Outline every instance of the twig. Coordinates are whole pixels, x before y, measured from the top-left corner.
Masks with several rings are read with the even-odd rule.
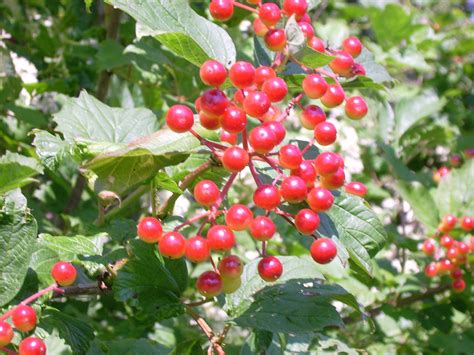
[[[18,353],[5,347],[0,347],[0,353],[3,352],[8,355],[18,355]]]
[[[225,352],[215,335],[212,329],[207,323],[198,313],[194,311],[192,307],[186,306],[186,311],[196,322],[201,329],[205,334],[209,340],[210,344],[211,353],[212,353],[212,349],[215,349],[219,355],[225,355]]]
[[[212,298],[207,298],[200,301],[192,302],[185,304],[186,306],[191,307],[195,307],[200,306],[207,303],[213,302],[215,300]]]

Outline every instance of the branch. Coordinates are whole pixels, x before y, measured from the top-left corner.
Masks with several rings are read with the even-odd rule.
[[[219,355],[225,355],[225,352],[220,343],[220,337],[216,337],[213,330],[201,316],[190,307],[186,305],[186,311],[196,322],[201,329],[205,334],[209,340],[211,349],[215,349]]]
[[[53,294],[53,298],[59,298],[65,296],[73,296],[96,295],[101,295],[109,293],[112,289],[102,282],[100,283],[82,284],[71,286],[61,288],[62,292]]]

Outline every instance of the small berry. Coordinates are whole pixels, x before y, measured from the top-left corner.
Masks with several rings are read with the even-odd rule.
[[[460,155],[456,154],[450,157],[450,164],[454,167],[456,167],[460,165],[462,159]]]
[[[196,287],[199,292],[205,297],[210,298],[214,297],[218,295],[222,292],[223,284],[222,279],[220,275],[213,271],[206,271],[199,276],[196,283]]]
[[[327,90],[324,95],[324,96],[321,97],[321,101],[323,105],[329,108],[331,108],[335,107],[339,105],[344,101],[345,95],[344,91],[341,86],[340,86],[336,84],[332,84],[328,85]]]
[[[220,21],[226,21],[232,18],[234,10],[233,0],[212,0],[209,6],[209,10],[212,17],[217,20]]]
[[[229,76],[230,80],[235,87],[241,89],[246,88],[250,86],[254,83],[255,75],[255,68],[251,63],[243,61],[238,61],[232,65],[229,72]]]
[[[295,225],[298,231],[303,234],[307,235],[311,235],[316,231],[320,224],[320,219],[317,213],[314,212],[310,209],[301,209],[295,216]]]
[[[280,20],[281,18],[281,11],[277,4],[271,3],[265,3],[260,6],[258,11],[258,15],[263,24],[267,26],[273,26],[277,24]]]
[[[10,324],[6,322],[2,321],[0,323],[0,347],[6,346],[6,345],[10,344],[13,338],[14,334],[13,330]]]
[[[279,122],[274,121],[264,122],[263,126],[270,129],[274,134],[276,139],[275,144],[276,145],[280,144],[282,142],[286,135],[286,130],[283,124]]]
[[[439,271],[446,273],[451,272],[454,268],[454,264],[448,259],[441,259],[443,260],[439,261]]]
[[[328,189],[320,187],[316,187],[309,191],[307,198],[308,203],[311,209],[316,212],[323,212],[329,210],[332,206],[334,202],[334,197]]]
[[[317,143],[324,146],[332,144],[336,141],[337,135],[337,131],[335,127],[332,123],[326,121],[321,123],[317,124],[314,130],[314,138],[316,139]]]
[[[345,189],[347,193],[358,196],[363,197],[365,196],[367,192],[367,188],[363,183],[355,181],[353,181],[346,185]]]
[[[466,284],[464,280],[462,279],[457,279],[453,281],[452,284],[453,291],[457,293],[460,293],[464,291],[466,287]]]
[[[227,76],[227,71],[223,64],[217,61],[213,60],[208,60],[201,65],[200,72],[200,77],[204,84],[217,87],[222,85],[225,81]]]
[[[201,110],[209,116],[214,117],[218,117],[223,115],[229,105],[229,101],[226,96],[224,92],[218,89],[211,89],[204,92],[201,96]]]
[[[295,175],[298,176],[303,179],[308,187],[312,187],[314,184],[315,180],[317,176],[317,172],[312,162],[308,161],[304,160],[306,161],[302,161],[298,168],[291,171],[291,175]]]
[[[240,204],[235,204],[230,207],[227,212],[225,218],[227,226],[231,229],[237,231],[241,231],[246,229],[250,224],[253,218],[253,214],[251,210],[247,206]]]
[[[51,271],[51,275],[58,285],[63,286],[68,286],[72,285],[75,281],[77,276],[77,272],[75,268],[71,263],[67,262],[59,261],[54,264]]]
[[[194,123],[194,115],[191,109],[186,106],[182,105],[173,105],[168,111],[166,115],[166,122],[169,128],[173,131],[179,133],[183,133],[189,131],[192,127]]]
[[[215,130],[221,127],[221,122],[219,118],[219,117],[209,115],[203,111],[199,111],[199,120],[201,125],[205,128],[211,130]]]
[[[314,29],[311,23],[300,21],[298,24],[306,39],[309,40],[314,37]]]
[[[450,274],[451,278],[454,279],[458,279],[462,278],[463,274],[463,273],[462,269],[458,268],[454,269]]]
[[[313,74],[306,76],[302,83],[302,87],[304,92],[308,98],[314,99],[318,99],[324,96],[328,88],[328,85],[325,79],[321,75],[317,74]]]
[[[324,111],[319,106],[315,105],[308,105],[306,106],[305,106],[302,112],[301,118],[300,118],[302,126],[307,129],[314,130],[315,126],[320,123],[326,121],[326,115]]]
[[[273,256],[268,256],[263,258],[262,258],[258,264],[258,271],[260,276],[264,281],[271,282],[275,281],[280,278],[283,272],[283,267],[279,259]]]
[[[330,175],[336,173],[339,168],[340,164],[340,159],[342,159],[337,153],[327,152],[323,152],[317,156],[314,162],[318,174],[323,175]]]
[[[345,52],[349,54],[354,58],[359,56],[362,50],[362,45],[360,41],[357,37],[351,36],[344,40],[342,45]]]
[[[358,120],[364,118],[368,111],[368,107],[366,103],[362,97],[358,96],[354,96],[347,99],[345,109],[346,115],[350,118],[354,120]]]
[[[313,260],[320,264],[326,264],[330,262],[334,259],[337,254],[337,249],[335,243],[331,239],[325,238],[320,238],[315,240],[311,246],[310,250]]]
[[[31,307],[26,305],[18,305],[14,310],[12,316],[12,321],[15,327],[19,330],[23,332],[28,332],[35,328],[37,322],[37,318],[35,310]]]
[[[222,292],[226,294],[231,294],[235,292],[240,288],[241,284],[241,280],[240,276],[235,278],[224,278],[222,279],[223,285]]]
[[[230,147],[225,150],[222,159],[222,164],[226,170],[232,173],[240,172],[248,165],[249,161],[249,156],[247,152],[243,149],[239,147]]]
[[[354,76],[364,76],[366,75],[366,71],[364,66],[362,64],[358,63],[354,63],[354,64],[351,71],[351,75]]]
[[[274,235],[276,231],[276,227],[273,221],[269,218],[265,216],[258,216],[250,223],[250,233],[253,238],[260,241],[265,241],[271,239]]]
[[[178,232],[169,232],[164,234],[158,245],[158,249],[161,255],[173,259],[178,259],[184,256],[185,252],[186,244],[186,240],[182,234]]]
[[[248,139],[249,143],[255,151],[261,154],[265,154],[271,151],[275,147],[276,143],[276,137],[272,130],[266,126],[260,125],[251,130]]]
[[[205,261],[209,259],[210,255],[210,250],[207,239],[200,236],[195,236],[190,238],[186,241],[185,250],[185,256],[189,261],[197,263]]]
[[[326,51],[325,44],[323,40],[315,36],[313,36],[308,42],[308,46],[312,49],[318,52],[324,53]]]
[[[279,151],[279,163],[283,168],[292,169],[297,169],[303,160],[303,156],[301,151],[298,146],[292,144],[288,144],[281,147]]]
[[[266,93],[268,97],[271,102],[279,102],[284,99],[288,92],[288,87],[285,81],[281,78],[275,77],[276,78],[271,78],[265,81],[262,87],[262,91]]]
[[[237,134],[231,133],[224,130],[223,129],[220,133],[220,141],[224,143],[229,143],[227,144],[233,145],[237,144],[238,140],[238,138]]]
[[[473,218],[469,216],[464,216],[461,220],[460,224],[462,229],[467,232],[469,232],[474,229],[474,218]]]
[[[435,253],[436,249],[436,245],[433,239],[428,239],[424,241],[422,245],[422,251],[427,255],[432,255]]]
[[[283,5],[283,9],[286,15],[289,17],[294,14],[297,21],[301,20],[306,13],[306,12],[308,8],[307,0],[284,0]]]
[[[460,254],[467,254],[469,251],[469,245],[467,243],[463,242],[459,242],[457,247]]]
[[[283,50],[286,45],[286,38],[285,31],[282,29],[270,29],[265,36],[264,39],[266,46],[272,51],[279,51]]]
[[[197,202],[202,205],[206,206],[210,206],[216,202],[220,195],[220,191],[217,185],[213,181],[209,180],[202,180],[195,185],[194,190],[194,196]]]
[[[305,13],[301,19],[300,22],[303,22],[312,23],[310,16],[309,17],[308,13]]]
[[[436,276],[438,274],[439,268],[438,264],[434,262],[430,262],[432,263],[427,264],[424,270],[425,275],[430,278],[432,278]]]
[[[279,190],[275,186],[269,185],[262,185],[254,192],[253,199],[256,206],[267,210],[272,210],[276,208],[280,203],[281,196]]]
[[[152,217],[146,217],[141,219],[137,227],[137,234],[141,240],[147,243],[158,243],[162,235],[163,231],[160,221]]]
[[[440,239],[440,243],[444,248],[448,249],[453,246],[455,241],[454,240],[451,236],[447,235],[443,235]]]
[[[334,73],[344,76],[348,76],[348,74],[350,74],[352,66],[354,65],[354,60],[351,55],[346,52],[342,51],[339,51],[335,53],[335,59],[332,60],[329,64],[330,68],[332,69]]]
[[[19,355],[45,355],[46,353],[46,346],[42,340],[36,337],[31,336],[24,339],[20,342],[19,347]]]
[[[305,200],[307,193],[307,187],[305,181],[299,177],[295,176],[289,176],[284,179],[280,187],[280,191],[282,198],[286,201],[290,203],[299,203]]]
[[[253,24],[253,29],[256,36],[260,37],[264,37],[269,30],[269,29],[263,22],[259,17],[258,17],[254,19]]]
[[[223,256],[218,265],[218,269],[220,274],[222,278],[240,278],[243,271],[243,264],[241,260],[238,256],[234,255]]]
[[[273,122],[278,120],[281,115],[281,111],[280,110],[277,106],[273,105],[271,105],[268,111],[263,116],[259,118],[262,122]]]
[[[258,91],[255,91],[250,93],[244,98],[243,105],[245,112],[249,115],[257,118],[263,116],[269,109],[271,105],[271,101],[266,93]]]
[[[446,257],[451,260],[455,260],[459,255],[459,251],[457,247],[455,246],[454,246],[450,248],[446,251]]]
[[[276,78],[276,73],[274,69],[270,67],[266,66],[261,66],[256,69],[255,74],[255,83],[260,90],[262,86],[267,80],[274,78]]]
[[[234,247],[235,243],[235,238],[234,234],[230,228],[226,226],[222,225],[214,225],[208,230],[207,237],[210,249],[214,251],[228,251]]]
[[[336,172],[334,174],[328,175],[322,175],[320,179],[321,186],[331,190],[333,189],[337,189],[343,186],[345,182],[345,173],[343,168],[338,168]]]
[[[453,215],[447,215],[445,216],[444,216],[438,228],[441,232],[446,233],[454,229],[457,223],[457,218]]]

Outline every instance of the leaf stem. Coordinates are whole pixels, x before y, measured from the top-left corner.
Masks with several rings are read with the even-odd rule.
[[[205,217],[207,217],[210,215],[210,211],[206,211],[206,212],[201,213],[187,220],[173,229],[176,231],[177,231],[188,225],[189,225]]]
[[[256,9],[241,3],[234,1],[234,6],[241,8],[250,12],[252,12],[258,14],[258,10]]]
[[[291,100],[288,104],[284,111],[284,112],[281,113],[277,120],[277,122],[280,122],[287,118],[292,108],[304,97],[304,93],[300,93]]]

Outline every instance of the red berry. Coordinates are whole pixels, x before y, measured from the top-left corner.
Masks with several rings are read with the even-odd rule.
[[[343,102],[345,98],[345,94],[343,89],[342,88],[342,87],[337,84],[330,84],[327,89],[326,93],[321,97],[321,101],[325,107],[331,108],[335,107],[339,105]]]
[[[224,114],[226,110],[229,105],[229,101],[226,96],[224,92],[218,89],[211,89],[204,92],[201,96],[201,110],[209,116],[218,117]]]
[[[238,140],[238,138],[237,134],[231,133],[224,130],[223,129],[220,133],[220,141],[224,143],[229,143],[227,144],[233,145],[237,144]]]
[[[459,279],[462,278],[463,274],[463,273],[462,269],[458,268],[456,269],[454,269],[450,274],[451,278],[455,279]]]
[[[440,271],[445,273],[447,272],[451,272],[454,268],[454,264],[448,259],[441,259],[443,260],[439,261],[439,269]]]
[[[282,78],[274,77],[276,78],[271,78],[265,81],[262,87],[262,91],[266,93],[271,102],[279,102],[284,99],[288,92],[288,88],[286,83]]]
[[[230,19],[233,15],[234,9],[233,0],[212,0],[209,6],[209,10],[212,17],[217,20],[220,21],[226,21]]]
[[[314,162],[318,174],[323,175],[330,175],[336,173],[340,166],[340,159],[342,159],[337,153],[327,152],[323,152],[317,156]]]
[[[281,51],[286,45],[286,38],[285,31],[282,29],[270,29],[265,36],[264,39],[266,46],[272,51]]]
[[[234,234],[230,228],[226,226],[222,225],[214,225],[208,230],[207,237],[208,243],[211,250],[216,251],[229,251],[235,244],[235,238]]]
[[[432,255],[435,253],[436,249],[436,245],[433,239],[428,239],[424,241],[422,245],[422,251],[427,255]]]
[[[461,160],[462,160],[461,156],[457,154],[450,156],[450,164],[455,167],[459,166],[461,164]]]
[[[265,81],[270,80],[268,79],[276,78],[276,73],[273,68],[266,66],[261,66],[256,69],[255,74],[255,83],[260,90]]]
[[[308,194],[307,199],[309,205],[312,210],[316,212],[323,212],[329,210],[332,206],[334,202],[334,197],[328,189],[321,187],[316,187],[311,190]]]
[[[301,19],[300,21],[303,22],[312,23],[310,16],[306,13]]]
[[[255,73],[255,68],[251,63],[243,61],[238,61],[232,65],[229,72],[229,76],[230,80],[235,87],[241,89],[246,88],[250,86],[254,83]]]
[[[306,76],[302,83],[302,87],[304,92],[308,98],[314,99],[318,99],[322,97],[326,92],[328,88],[328,85],[325,79],[321,75],[317,74],[312,74],[307,76]]]
[[[28,337],[22,340],[19,345],[19,355],[45,355],[46,353],[46,346],[42,340],[36,337],[31,336],[33,337]]]
[[[276,227],[273,221],[269,218],[265,216],[258,216],[250,223],[250,233],[253,238],[260,241],[264,241],[268,240],[272,238],[276,231]]]
[[[462,229],[467,232],[468,232],[474,229],[474,218],[468,216],[464,216],[461,220],[460,224]]]
[[[358,96],[354,96],[347,99],[345,109],[346,115],[350,118],[356,120],[362,119],[366,115],[368,111],[368,107],[366,103],[362,97]]]
[[[366,71],[364,66],[362,64],[358,63],[354,63],[354,65],[352,68],[351,73],[352,75],[356,75],[365,76],[366,75]]]
[[[275,281],[280,278],[283,272],[283,267],[279,259],[273,256],[268,256],[263,258],[262,258],[258,264],[258,271],[260,276],[264,281],[271,282]]]
[[[269,29],[263,22],[259,17],[258,17],[254,19],[253,24],[253,29],[256,36],[260,37],[264,37],[269,30]]]
[[[51,275],[58,285],[63,286],[67,286],[72,285],[75,281],[77,276],[77,272],[75,268],[71,263],[67,262],[59,261],[54,264],[51,271]]]
[[[182,257],[185,253],[186,244],[186,240],[182,234],[178,232],[169,232],[164,234],[158,245],[159,252],[164,256],[173,259],[178,259]]]
[[[199,112],[199,119],[202,126],[207,129],[211,130],[215,130],[221,127],[221,123],[219,117],[209,115],[203,111]]]
[[[298,176],[303,179],[308,187],[312,187],[317,176],[317,173],[315,168],[311,161],[302,161],[298,168],[291,171],[291,175],[295,175]]]
[[[222,164],[226,170],[232,173],[240,172],[248,165],[249,161],[249,156],[247,152],[243,149],[239,147],[230,147],[225,150],[222,159]]]
[[[292,169],[297,169],[303,160],[303,156],[301,151],[298,146],[292,144],[288,144],[281,147],[279,151],[279,163],[283,168]]]
[[[439,270],[439,267],[437,263],[434,262],[427,264],[424,270],[425,275],[430,278],[432,278],[436,276]]]
[[[443,235],[440,239],[440,243],[443,247],[447,249],[453,246],[453,245],[455,241],[454,240],[451,236],[447,235]]]
[[[2,347],[8,345],[12,341],[14,334],[13,330],[10,324],[6,322],[2,321],[0,323],[0,347]]]
[[[277,207],[280,203],[280,198],[281,198],[279,190],[275,186],[269,185],[262,185],[258,187],[253,196],[253,200],[256,206],[268,210],[272,210]]]
[[[166,115],[166,122],[169,128],[173,131],[178,133],[182,133],[190,130],[194,123],[194,115],[191,109],[186,106],[182,105],[173,105],[168,111]]]
[[[453,291],[457,293],[460,293],[464,291],[466,287],[466,284],[464,280],[462,279],[457,279],[453,281],[452,284]]]
[[[321,186],[326,188],[329,189],[337,189],[343,186],[345,182],[345,173],[343,168],[338,168],[336,172],[334,174],[328,175],[324,175],[320,177]]]
[[[196,111],[199,113],[201,110],[201,97],[199,96],[195,101],[194,106],[195,104]]]
[[[301,123],[304,128],[313,130],[317,124],[326,121],[326,115],[325,113],[319,106],[315,105],[308,105],[304,107],[301,117]]]
[[[309,23],[303,21],[299,21],[298,24],[306,39],[310,40],[314,35],[314,30],[313,26]]]
[[[286,130],[283,124],[279,122],[275,121],[272,121],[268,122],[264,122],[263,127],[269,128],[274,134],[276,139],[275,144],[276,145],[280,144],[283,140],[284,139],[286,134]]]
[[[209,260],[210,254],[210,250],[207,239],[200,236],[194,236],[186,241],[185,250],[185,256],[189,261],[197,263]]]
[[[351,36],[344,40],[342,45],[345,52],[349,54],[354,58],[359,56],[362,50],[362,45],[359,39],[356,37]]]
[[[317,213],[314,212],[310,209],[301,209],[295,216],[295,225],[298,231],[303,234],[307,235],[311,235],[316,231],[320,224],[320,219]]]
[[[446,257],[451,260],[453,260],[457,258],[459,254],[458,248],[456,246],[452,246],[454,247],[449,248],[446,253]]]
[[[37,318],[35,310],[31,307],[26,305],[18,305],[14,310],[12,316],[12,321],[15,327],[19,330],[23,332],[28,332],[35,328],[37,322]]]
[[[467,254],[469,251],[469,245],[467,243],[463,242],[459,242],[457,247],[460,254]]]
[[[438,228],[441,232],[446,233],[452,230],[456,226],[457,222],[457,218],[453,215],[447,215],[445,216],[444,216],[440,225]]]
[[[319,52],[324,53],[326,49],[323,40],[315,36],[313,36],[308,42],[308,46],[312,49]]]
[[[239,257],[235,255],[231,255],[227,256],[224,256],[220,261],[218,265],[218,269],[222,278],[235,278],[240,277],[243,271],[243,264]]]
[[[335,59],[332,60],[329,64],[330,68],[332,69],[334,73],[344,76],[346,76],[351,73],[351,69],[354,64],[354,60],[351,55],[346,52],[342,51],[339,51],[335,53]]]
[[[222,279],[220,275],[213,271],[206,271],[199,276],[196,283],[196,287],[199,292],[205,297],[211,298],[216,296],[220,294],[222,290],[223,284]]]
[[[306,12],[308,8],[307,0],[284,0],[283,5],[283,9],[286,15],[290,17],[291,15],[295,15],[295,17],[297,21],[301,20],[306,13]]]
[[[329,145],[335,142],[337,137],[337,131],[335,127],[332,123],[328,122],[323,122],[318,124],[317,124],[314,130],[314,137],[319,144],[324,146]]]
[[[194,197],[198,203],[205,206],[209,206],[215,203],[220,196],[220,192],[218,187],[213,181],[209,180],[202,180],[195,185],[194,190]]]
[[[163,231],[160,221],[152,217],[146,217],[141,219],[137,227],[137,234],[141,240],[147,243],[158,243],[161,238]]]
[[[367,192],[367,188],[364,184],[360,182],[354,181],[355,182],[350,182],[350,183],[346,185],[345,189],[347,193],[358,196],[363,197],[365,196]]]
[[[335,243],[331,239],[325,238],[319,238],[313,242],[310,249],[311,255],[314,260],[315,261],[320,264],[326,264],[332,261],[336,257],[337,253],[337,249]]]
[[[281,18],[281,11],[277,4],[271,3],[265,3],[260,6],[258,11],[258,15],[261,21],[267,26],[273,26],[277,24]]]
[[[227,226],[231,229],[236,231],[240,231],[244,230],[248,227],[251,222],[253,218],[253,214],[251,210],[247,206],[240,204],[235,204],[230,207],[227,212],[225,218]]]
[[[307,187],[305,181],[299,177],[295,176],[289,176],[283,180],[280,187],[280,191],[282,198],[286,201],[290,203],[298,203],[304,201],[306,197],[307,193]]]
[[[265,92],[255,91],[248,94],[245,98],[243,102],[243,106],[246,113],[251,116],[257,118],[263,116],[269,109],[271,105],[271,101]]]
[[[262,154],[265,154],[269,152],[275,147],[276,143],[276,137],[272,130],[266,126],[260,125],[251,130],[248,139],[250,144],[255,151]]]
[[[277,121],[281,114],[281,112],[279,108],[277,106],[271,105],[266,114],[259,118],[259,119],[264,122]]]
[[[200,77],[204,84],[217,87],[222,85],[225,81],[227,76],[227,71],[223,64],[217,61],[213,60],[208,60],[203,63],[200,69]]]

